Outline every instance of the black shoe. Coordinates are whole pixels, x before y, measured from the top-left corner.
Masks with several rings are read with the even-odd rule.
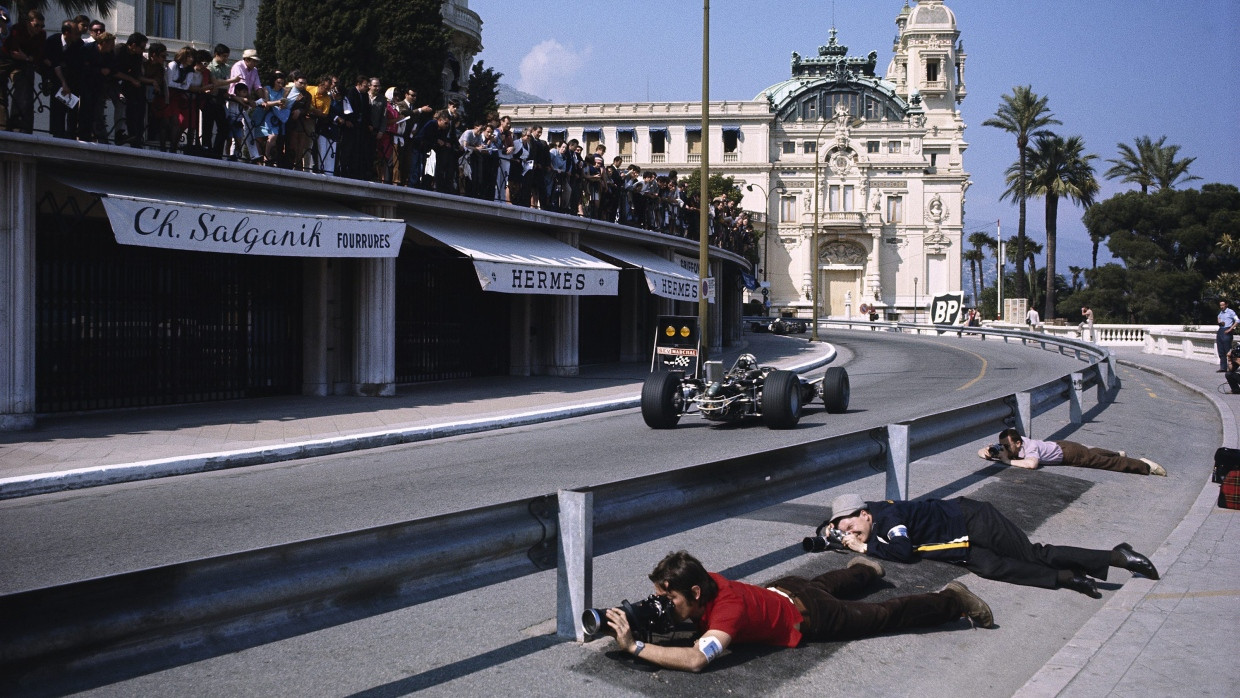
[[[1101,594],[1098,590],[1095,581],[1091,578],[1081,575],[1074,575],[1071,579],[1060,584],[1061,588],[1071,589],[1096,599],[1101,598]]]
[[[1132,572],[1154,580],[1160,579],[1160,575],[1148,557],[1134,551],[1127,542],[1119,544],[1112,551],[1122,556],[1123,560],[1122,565],[1116,565]]]

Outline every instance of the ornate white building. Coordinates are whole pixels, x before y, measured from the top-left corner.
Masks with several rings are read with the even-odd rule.
[[[239,59],[242,49],[253,48],[260,0],[118,0],[111,14],[101,18],[122,44],[133,31],[139,31],[169,47],[171,54],[186,44],[210,50],[219,42],[233,49],[232,59]],[[450,31],[449,57],[445,62],[442,79],[445,97],[462,97],[476,55],[482,50],[481,37],[482,19],[468,7],[468,0],[443,0],[441,10],[445,25]],[[59,19],[48,11],[49,26],[59,26]]]
[[[710,171],[734,178],[745,196],[744,209],[766,212],[766,237],[759,279],[769,279],[771,307],[811,315],[814,278],[818,274],[820,314],[835,316],[859,313],[861,304],[876,305],[880,313],[906,313],[926,306],[931,296],[961,289],[961,249],[964,196],[970,182],[963,166],[965,127],[957,107],[965,97],[965,58],[954,13],[939,0],[922,0],[912,7],[906,3],[895,20],[898,32],[884,78],[876,75],[877,51],[858,58],[837,42],[834,28],[815,56],[792,55],[791,77],[766,89],[750,101],[710,103]],[[549,138],[577,138],[589,149],[598,141],[607,146],[608,159],[617,154],[640,167],[686,174],[701,164],[700,102],[506,105],[515,125],[539,123]],[[818,250],[812,246],[816,210],[819,235]]]

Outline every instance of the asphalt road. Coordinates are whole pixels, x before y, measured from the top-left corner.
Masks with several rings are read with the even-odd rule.
[[[675,431],[648,430],[636,409],[567,421],[315,459],[89,489],[0,502],[0,592],[22,590],[293,541],[549,493],[557,489],[591,485],[876,426],[1040,384],[1077,364],[1075,358],[1016,344],[863,332],[840,332],[826,337],[840,350],[836,365],[847,366],[853,387],[849,413],[829,416],[819,405],[792,431],[770,431],[759,423],[718,426],[689,415]]]
[[[1127,572],[1113,571],[1098,601],[1070,591],[1034,589],[980,579],[944,563],[924,562],[914,565],[887,564],[888,575],[868,599],[932,590],[957,577],[991,604],[998,628],[975,631],[962,621],[936,630],[841,643],[814,643],[792,650],[736,647],[699,676],[665,671],[615,653],[609,640],[580,645],[554,638],[555,573],[546,572],[89,690],[96,696],[319,695],[344,696],[512,696],[920,696],[930,698],[1012,695],[1130,578]],[[910,483],[915,496],[969,496],[993,502],[1039,541],[1107,548],[1125,540],[1148,552],[1165,539],[1200,492],[1220,426],[1206,402],[1166,380],[1121,368],[1124,386],[1115,402],[1077,428],[1069,427],[1066,406],[1035,419],[1034,435],[1118,447],[1159,460],[1171,471],[1167,479],[1070,468],[1006,469],[981,462],[973,453],[982,441],[915,463]],[[651,593],[645,574],[668,550],[690,549],[710,567],[731,577],[759,583],[788,573],[813,574],[846,564],[846,554],[803,555],[798,543],[826,513],[831,497],[848,490],[881,497],[881,474],[843,473],[814,495],[596,558],[593,600],[601,606]],[[859,360],[852,364],[871,386],[893,384],[892,374]],[[948,400],[955,387],[977,375],[962,368],[940,387],[937,400]],[[920,356],[943,357],[954,350],[934,349],[935,340],[921,340],[904,347]],[[1008,347],[1011,359],[1022,367],[1039,362],[1038,355]],[[999,356],[978,352],[1001,366],[1013,366]],[[1185,431],[1183,415],[1192,415],[1192,431]],[[737,432],[757,439],[762,428]],[[908,393],[896,384],[886,395]],[[740,440],[729,431],[714,438]]]

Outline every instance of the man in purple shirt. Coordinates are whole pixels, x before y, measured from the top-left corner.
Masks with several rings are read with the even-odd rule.
[[[241,78],[229,86],[229,94],[234,94],[236,84],[243,83],[247,85],[251,98],[265,97],[265,92],[262,87],[257,66],[260,60],[255,49],[246,49],[243,53],[243,58],[232,66],[230,73],[230,78]]]
[[[1000,462],[1017,467],[1035,469],[1042,465],[1062,465],[1093,468],[1121,472],[1148,475],[1167,476],[1167,471],[1162,466],[1147,458],[1134,459],[1127,457],[1126,453],[1091,447],[1069,441],[1042,441],[1022,438],[1015,428],[1007,428],[999,434],[999,444],[980,449],[977,455],[987,460]]]

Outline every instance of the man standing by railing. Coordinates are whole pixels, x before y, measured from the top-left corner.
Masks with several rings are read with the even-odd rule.
[[[1082,339],[1093,342],[1097,341],[1094,332],[1094,314],[1091,308],[1084,305],[1081,309],[1083,320],[1081,327],[1082,331]]]
[[[1237,327],[1238,318],[1236,312],[1229,308],[1227,300],[1219,300],[1219,313],[1217,317],[1219,327],[1216,338],[1217,351],[1220,361],[1220,367],[1217,372],[1227,372],[1227,356],[1230,350]]]

